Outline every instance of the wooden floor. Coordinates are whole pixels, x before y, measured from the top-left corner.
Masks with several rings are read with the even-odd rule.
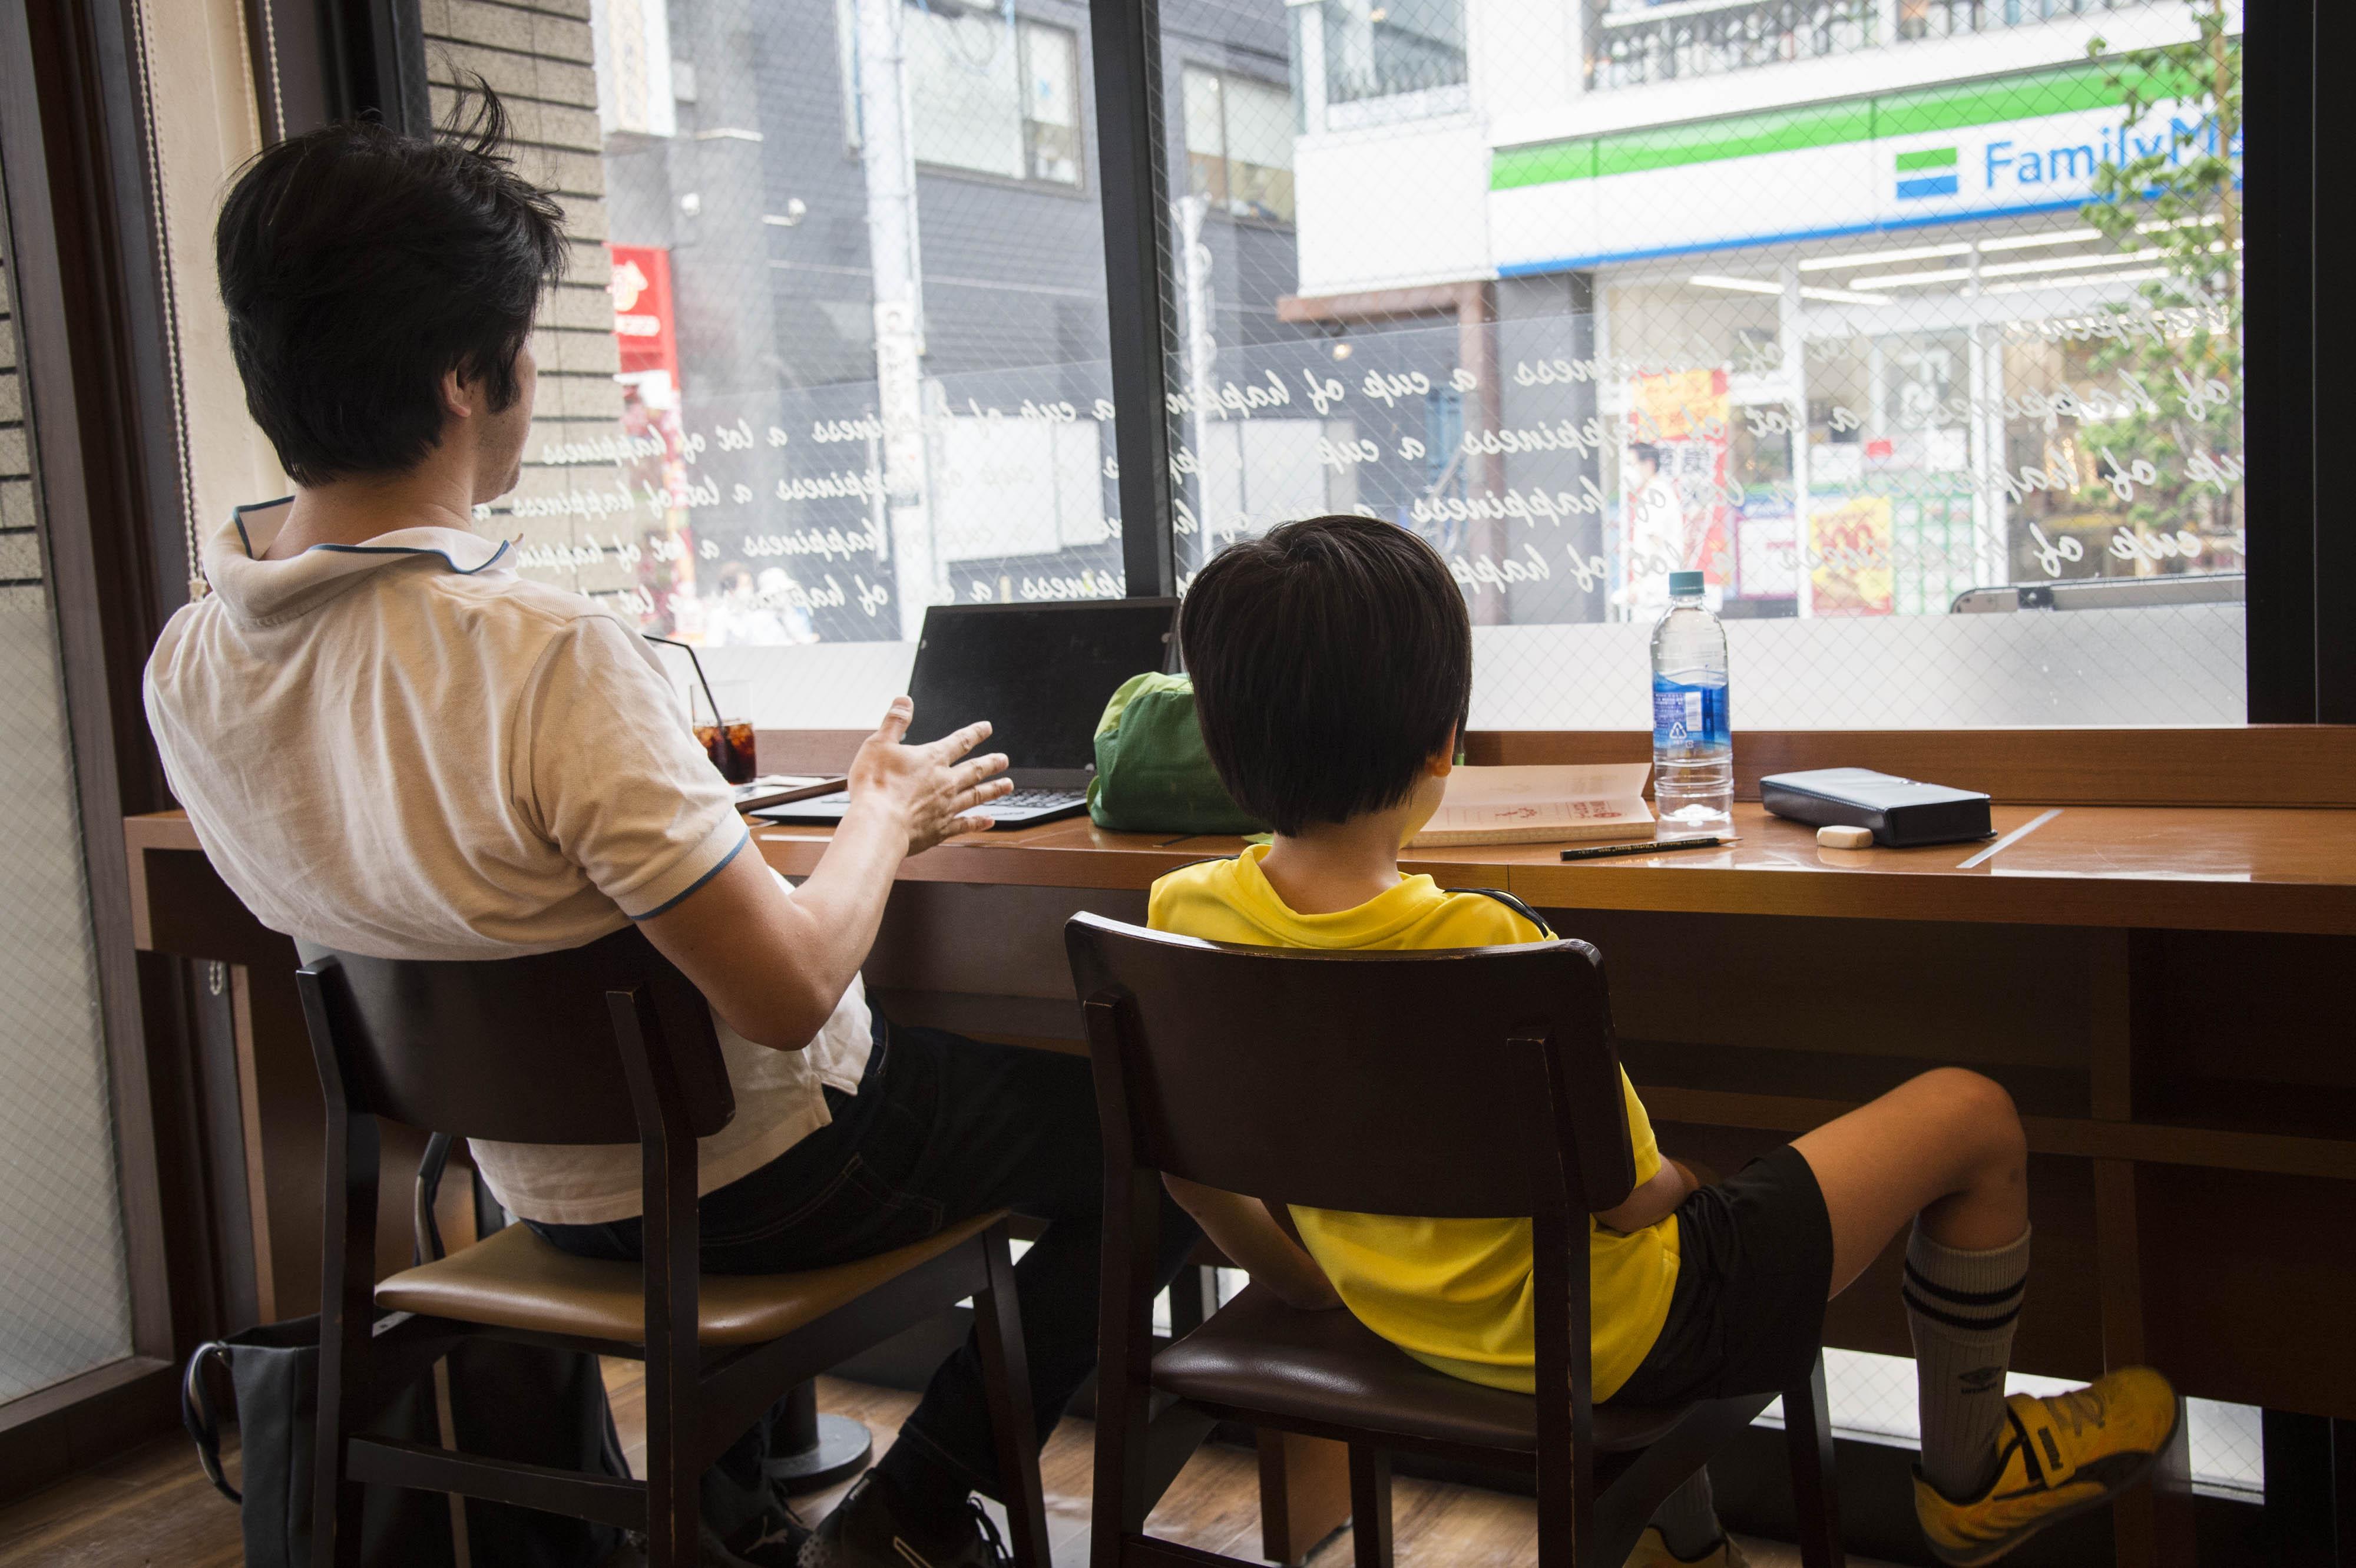
[[[175,1436],[152,1443],[106,1466],[74,1478],[0,1512],[0,1568],[236,1568],[241,1560],[236,1509],[205,1482],[187,1441]],[[1526,1498],[1403,1477],[1395,1482],[1396,1559],[1398,1568],[1502,1568],[1535,1561],[1535,1506]],[[1214,1446],[1198,1451],[1151,1518],[1152,1531],[1198,1548],[1258,1562],[1257,1466],[1248,1451]],[[1093,1436],[1090,1423],[1068,1419],[1055,1431],[1042,1457],[1043,1484],[1056,1568],[1082,1568],[1086,1561]],[[863,1421],[874,1432],[879,1456],[916,1402],[916,1395],[827,1379],[819,1381],[820,1408]],[[643,1459],[643,1390],[636,1363],[605,1364],[616,1422],[634,1467]],[[1745,1541],[1754,1568],[1798,1568],[1797,1552],[1788,1546]],[[1309,1560],[1309,1568],[1345,1568],[1352,1556],[1346,1530],[1323,1542]],[[804,1516],[816,1520],[848,1487],[803,1499]],[[1853,1568],[1877,1568],[1852,1557]]]

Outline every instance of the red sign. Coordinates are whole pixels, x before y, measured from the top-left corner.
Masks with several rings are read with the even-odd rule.
[[[679,385],[679,368],[669,252],[662,248],[615,244],[609,247],[612,260],[611,293],[614,299],[621,371],[625,376],[657,371],[667,372],[671,386]]]

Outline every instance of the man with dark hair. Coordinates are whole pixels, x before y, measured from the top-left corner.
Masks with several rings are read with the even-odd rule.
[[[636,629],[588,598],[517,577],[511,543],[473,532],[476,510],[514,486],[532,407],[534,312],[564,252],[559,210],[502,156],[502,112],[487,90],[468,134],[412,139],[370,124],[334,125],[267,150],[244,171],[226,201],[216,234],[221,285],[250,408],[298,487],[287,499],[241,509],[205,548],[209,594],[172,618],[148,664],[145,705],[174,789],[222,877],[268,927],[345,951],[421,960],[487,960],[582,946],[635,921],[712,1002],[737,1112],[698,1149],[704,1266],[717,1273],[771,1273],[836,1264],[906,1245],[970,1214],[1010,1207],[1050,1222],[1015,1270],[1041,1440],[1093,1366],[1102,1158],[1086,1060],[894,1026],[869,1007],[858,977],[902,858],[988,823],[1006,758],[969,756],[987,723],[926,746],[902,745],[913,707],[899,697],[850,768],[851,802],[819,865],[798,889],[768,870]],[[703,1487],[707,1562],[769,1568],[948,1568],[1001,1557],[969,1492],[996,1490],[979,1348],[970,1341],[943,1363],[893,1448],[810,1540],[764,1477],[767,1421],[723,1457]],[[638,1149],[475,1144],[475,1166],[500,1203],[563,1251],[616,1260],[640,1255]],[[1195,1233],[1173,1208],[1166,1270],[1174,1275]]]
[[[2145,1368],[2115,1369],[2091,1388],[2044,1399],[2004,1393],[2012,1332],[2025,1292],[2029,1241],[2024,1134],[2007,1091],[1979,1074],[1944,1068],[1923,1074],[1707,1187],[1658,1151],[1644,1105],[1622,1076],[1639,1184],[1625,1202],[1591,1219],[1593,1398],[1649,1406],[1781,1391],[1799,1385],[1817,1357],[1825,1305],[1908,1229],[1904,1297],[1917,1359],[1923,1448],[1914,1487],[1918,1518],[1936,1555],[1959,1566],[1990,1563],[2051,1522],[2112,1498],[2147,1473],[2181,1416],[2167,1380]],[[1440,556],[1420,539],[1384,521],[1333,515],[1280,526],[1212,559],[1189,589],[1179,632],[1209,757],[1236,801],[1274,825],[1274,843],[1162,876],[1150,896],[1152,926],[1216,941],[1328,950],[1463,949],[1550,938],[1533,913],[1504,896],[1442,892],[1428,875],[1403,875],[1398,851],[1439,808],[1471,697],[1472,634],[1462,596]],[[1282,1299],[1304,1310],[1345,1305],[1371,1328],[1435,1369],[1485,1385],[1530,1391],[1535,1375],[1532,1234],[1528,1219],[1412,1219],[1268,1204],[1169,1177],[1165,1183],[1223,1251]],[[1630,1562],[1644,1568],[1742,1561],[1717,1523],[1704,1471],[1667,1500]]]
[[[444,421],[435,392],[451,371],[477,389],[483,412],[496,417],[520,406],[528,423],[533,366],[527,347],[541,295],[562,276],[565,257],[562,211],[549,197],[515,175],[502,154],[507,117],[496,95],[482,94],[476,122],[465,135],[417,140],[369,123],[337,127],[265,150],[230,190],[216,227],[216,262],[234,354],[252,416],[272,441],[288,478],[307,488],[362,474],[397,474],[414,468],[441,441]]]

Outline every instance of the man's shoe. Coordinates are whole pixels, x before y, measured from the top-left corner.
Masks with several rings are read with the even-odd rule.
[[[790,1537],[771,1533],[765,1520],[761,1528],[747,1532],[748,1539],[739,1547],[724,1543],[710,1525],[699,1523],[697,1568],[796,1568],[801,1548],[811,1533],[793,1520]],[[638,1530],[626,1530],[622,1543],[601,1563],[600,1568],[644,1568],[648,1554],[648,1537]]]
[[[1730,1535],[1724,1535],[1698,1558],[1677,1557],[1667,1546],[1659,1528],[1647,1526],[1625,1563],[1625,1568],[1749,1568],[1749,1560]]]
[[[871,1468],[819,1526],[803,1549],[799,1568],[1011,1568],[1011,1560],[992,1521],[978,1504],[969,1499],[962,1516],[945,1521],[910,1520],[894,1487],[879,1472]]]
[[[761,1516],[733,1536],[717,1543],[728,1565],[744,1564],[747,1568],[798,1568],[804,1548],[814,1533],[804,1523],[776,1483],[771,1481],[769,1502]],[[708,1556],[712,1533],[707,1525],[705,1531]]]
[[[1935,1555],[1954,1568],[1976,1568],[1994,1562],[2044,1527],[2106,1502],[2141,1479],[2175,1434],[2182,1417],[2182,1402],[2164,1377],[2150,1369],[2131,1368],[2110,1373],[2087,1388],[2044,1399],[2017,1393],[2007,1400],[2008,1428],[1999,1440],[1999,1463],[1995,1479],[1979,1498],[1958,1501],[1943,1495],[1916,1470],[1914,1484],[1918,1520]]]

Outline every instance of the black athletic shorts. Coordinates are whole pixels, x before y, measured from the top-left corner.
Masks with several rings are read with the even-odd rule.
[[[1781,1393],[1805,1381],[1818,1351],[1834,1256],[1828,1212],[1813,1172],[1796,1150],[1786,1144],[1750,1163],[1732,1177],[1690,1194],[1676,1210],[1681,1261],[1667,1318],[1652,1349],[1610,1402],[1633,1406],[1662,1406],[1754,1393]]]

